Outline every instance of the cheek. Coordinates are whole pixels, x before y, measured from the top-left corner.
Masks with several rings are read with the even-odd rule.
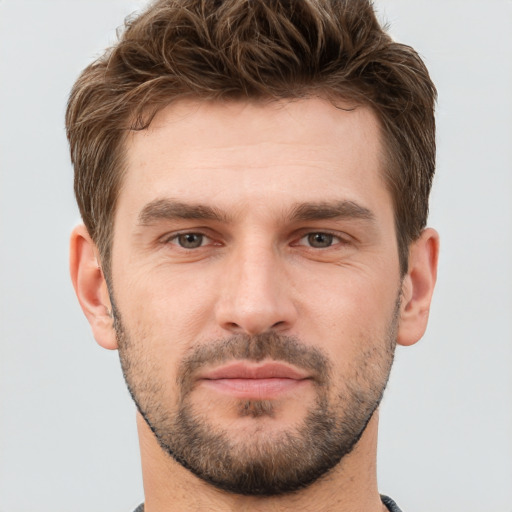
[[[180,355],[193,341],[198,339],[209,321],[212,313],[211,298],[212,294],[208,287],[208,281],[188,279],[183,275],[160,272],[141,272],[138,276],[132,271],[127,279],[119,277],[114,283],[115,300],[126,328],[144,339],[146,344],[151,346],[152,350],[158,352],[159,356],[174,359]]]
[[[310,338],[314,342],[320,343],[338,365],[345,366],[373,347],[385,344],[394,315],[399,288],[398,277],[378,280],[369,273],[341,271],[331,273],[330,280],[325,281],[324,287],[310,283],[309,292],[302,302],[301,322],[305,335],[304,340]]]

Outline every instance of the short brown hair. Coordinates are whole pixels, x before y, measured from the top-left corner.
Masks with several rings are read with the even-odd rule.
[[[101,255],[104,272],[109,275],[114,213],[122,179],[124,138],[128,131],[147,128],[156,112],[176,99],[190,96],[205,99],[276,99],[321,96],[334,100],[343,99],[370,106],[380,119],[386,155],[385,179],[393,198],[401,272],[406,273],[409,244],[419,236],[426,223],[428,212],[428,199],[435,167],[435,129],[434,110],[436,91],[423,62],[412,48],[393,41],[378,23],[371,2],[365,0],[159,0],[136,18],[127,21],[119,42],[84,70],[72,89],[66,115],[66,126],[75,173],[75,192],[82,218]]]

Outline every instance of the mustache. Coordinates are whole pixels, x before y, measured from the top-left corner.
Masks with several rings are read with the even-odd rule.
[[[203,367],[211,365],[219,365],[234,360],[244,360],[256,362],[260,362],[265,359],[284,362],[307,371],[316,382],[321,385],[325,384],[331,371],[331,365],[327,356],[321,352],[318,348],[305,345],[298,338],[273,332],[267,332],[251,336],[243,334],[238,334],[225,339],[212,341],[195,347],[185,356],[180,365],[178,373],[178,383],[184,391],[192,387],[196,372]]]

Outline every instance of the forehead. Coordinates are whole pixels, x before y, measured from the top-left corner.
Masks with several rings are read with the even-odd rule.
[[[141,204],[159,197],[170,197],[194,201],[219,203],[239,197],[241,204],[250,200],[253,205],[263,202],[269,204],[274,200],[298,202],[302,201],[338,199],[339,194],[353,196],[386,192],[382,174],[382,148],[379,122],[370,108],[341,102],[335,105],[318,97],[291,101],[255,102],[229,101],[178,101],[158,113],[147,130],[130,133],[125,143],[126,159],[126,171],[119,203]]]

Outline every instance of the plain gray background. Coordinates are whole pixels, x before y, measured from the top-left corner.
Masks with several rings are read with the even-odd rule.
[[[127,14],[140,7],[143,1],[97,0],[0,0],[0,316],[0,512],[130,512],[143,498],[133,405],[124,386],[116,354],[97,347],[75,298],[68,276],[68,233],[79,219],[72,194],[72,173],[67,150],[63,119],[67,95],[80,70],[114,38],[116,29]],[[382,409],[379,455],[379,488],[394,497],[406,512],[512,512],[512,5],[511,0],[377,0],[378,15],[390,23],[393,36],[417,49],[424,58],[439,89],[438,122],[438,170],[432,197],[430,224],[441,232],[442,244],[439,278],[427,334],[415,348],[400,348]]]

